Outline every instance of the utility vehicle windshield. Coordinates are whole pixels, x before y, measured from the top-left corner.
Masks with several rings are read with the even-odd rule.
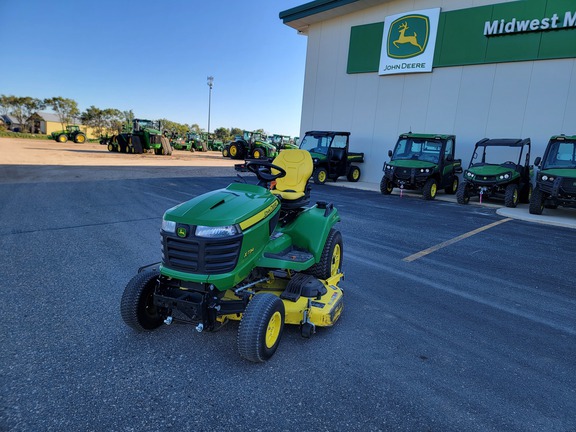
[[[434,139],[400,138],[396,145],[392,158],[392,160],[417,160],[426,161],[438,164],[442,146],[442,141]]]
[[[523,149],[523,147],[514,146],[488,145],[490,146],[477,146],[472,157],[472,164],[476,166],[481,165],[505,165],[506,163],[510,164],[510,162],[515,165],[523,162],[520,160]]]
[[[576,168],[576,141],[555,141],[550,144],[549,150],[546,159],[542,165],[542,169],[559,168]]]
[[[316,136],[312,135],[306,135],[302,141],[300,145],[300,149],[322,154],[327,154],[332,138],[331,136],[321,135]]]

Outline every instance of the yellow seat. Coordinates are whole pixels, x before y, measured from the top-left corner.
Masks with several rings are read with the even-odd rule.
[[[270,191],[284,200],[297,200],[303,198],[307,192],[307,185],[313,171],[313,162],[310,154],[307,150],[293,149],[281,151],[272,163],[282,168],[286,171],[286,176],[276,179],[275,188]],[[277,174],[278,170],[272,169],[272,174]]]

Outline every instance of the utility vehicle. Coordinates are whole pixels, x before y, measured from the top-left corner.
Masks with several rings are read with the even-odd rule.
[[[355,163],[364,163],[364,153],[354,153],[349,151],[349,140],[350,132],[322,131],[308,131],[302,139],[298,148],[309,151],[313,159],[314,166],[313,179],[316,184],[323,184],[329,179],[335,181],[341,176],[346,176],[349,182],[356,182],[360,179],[361,173],[360,169]]]
[[[341,219],[333,204],[319,202],[309,207],[310,187],[308,183],[313,167],[309,153],[301,150],[286,150],[273,161],[253,160],[247,163],[247,168],[257,176],[258,184],[234,183],[225,188],[206,193],[165,211],[162,222],[162,262],[143,267],[127,284],[121,300],[121,316],[127,325],[137,330],[153,330],[164,324],[179,322],[193,324],[198,332],[216,330],[231,319],[240,321],[237,340],[238,353],[245,359],[256,362],[266,361],[274,354],[280,341],[284,324],[299,325],[303,337],[310,337],[318,327],[332,326],[340,316],[343,306],[343,290],[337,286],[343,275],[341,271],[343,247],[342,235],[334,226]]]
[[[65,130],[56,131],[51,133],[51,138],[61,143],[65,143],[70,140],[76,143],[85,143],[87,138],[85,133],[81,131],[79,125],[67,125]]]
[[[534,164],[540,168],[536,180],[536,184],[530,200],[529,212],[532,214],[542,214],[544,208],[556,209],[558,206],[571,207],[576,207],[576,135],[570,136],[558,135],[551,137],[544,153],[543,158],[537,157]]]
[[[410,132],[400,135],[393,151],[389,150],[388,154],[390,161],[384,163],[383,169],[384,173],[380,185],[381,194],[390,195],[395,187],[406,190],[421,190],[424,200],[433,200],[436,196],[438,189],[444,189],[445,193],[450,194],[456,193],[459,181],[458,176],[462,171],[461,159],[455,159],[456,136],[452,135],[438,134],[423,134]]]
[[[470,197],[478,195],[481,201],[483,197],[488,198],[492,197],[503,198],[506,207],[516,207],[518,202],[529,203],[532,191],[530,157],[531,142],[529,138],[523,139],[492,139],[484,138],[476,143],[469,167],[464,173],[463,180],[457,191],[457,200],[459,204],[468,204]]]

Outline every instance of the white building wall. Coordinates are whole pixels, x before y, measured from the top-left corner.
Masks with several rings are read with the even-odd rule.
[[[566,59],[436,68],[430,73],[380,76],[376,73],[346,74],[350,32],[352,26],[381,22],[389,15],[440,6],[444,11],[505,2],[501,1],[445,0],[421,0],[417,1],[396,1],[311,26],[308,31],[308,44],[300,137],[308,130],[342,130],[351,132],[351,150],[365,152],[365,163],[361,166],[363,181],[380,182],[383,162],[388,159],[387,151],[393,147],[399,134],[406,132],[455,134],[457,138],[456,156],[462,158],[464,167],[468,166],[474,144],[482,138],[532,138],[532,161],[542,154],[550,136],[557,134],[576,134],[576,59]]]

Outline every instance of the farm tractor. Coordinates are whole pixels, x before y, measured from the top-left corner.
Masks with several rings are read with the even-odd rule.
[[[169,138],[161,133],[161,123],[143,119],[133,119],[132,133],[123,133],[113,136],[107,146],[110,152],[137,153],[142,153],[151,150],[157,155],[169,155],[173,152],[170,143]]]
[[[65,143],[70,140],[76,143],[85,143],[87,138],[85,133],[81,131],[79,125],[67,125],[65,130],[56,131],[51,133],[50,137],[55,140],[61,143]]]

